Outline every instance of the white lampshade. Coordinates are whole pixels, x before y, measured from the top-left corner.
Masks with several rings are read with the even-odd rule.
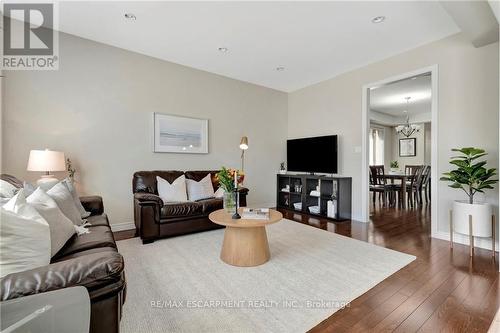
[[[240,144],[240,149],[244,150],[248,149],[248,138],[245,136],[244,135],[241,139]]]
[[[28,164],[27,169],[29,171],[40,171],[44,172],[59,171],[65,171],[66,169],[65,157],[63,152],[53,151],[47,150],[31,150],[30,152]]]

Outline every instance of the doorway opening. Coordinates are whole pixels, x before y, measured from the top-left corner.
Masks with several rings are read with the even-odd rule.
[[[435,233],[437,223],[437,146],[438,139],[437,132],[437,102],[438,90],[437,81],[438,69],[436,65],[369,84],[363,87],[363,93],[362,190],[362,220],[367,223],[370,219],[370,213],[377,209],[400,209],[409,212],[430,206],[431,218],[431,235]]]

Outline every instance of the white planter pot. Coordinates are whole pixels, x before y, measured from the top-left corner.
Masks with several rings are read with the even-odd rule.
[[[390,172],[394,174],[399,172],[399,168],[390,168]]]
[[[452,216],[454,232],[469,235],[469,215],[472,215],[472,222],[473,236],[480,237],[492,237],[492,226],[491,222],[492,218],[492,208],[490,204],[477,202],[471,204],[466,201],[454,201]]]
[[[285,174],[288,172],[285,170],[279,170],[279,173],[281,174]]]

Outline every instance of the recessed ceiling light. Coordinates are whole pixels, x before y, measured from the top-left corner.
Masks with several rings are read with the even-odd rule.
[[[381,23],[385,20],[385,16],[376,16],[378,17],[374,17],[371,21],[376,24]]]
[[[136,16],[132,13],[125,13],[124,16],[127,19],[136,21],[134,20],[136,20]]]
[[[283,66],[278,66],[277,68],[276,66],[276,71],[284,71],[285,69],[285,67]]]
[[[228,48],[224,47],[219,47],[218,50],[219,51],[223,53],[226,53],[228,50]]]

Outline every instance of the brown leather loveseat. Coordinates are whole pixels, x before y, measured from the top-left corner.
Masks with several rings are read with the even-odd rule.
[[[164,203],[158,195],[156,176],[158,176],[166,180],[171,183],[180,176],[184,174],[187,179],[191,179],[198,181],[206,177],[210,172],[214,191],[220,186],[216,176],[218,171],[138,171],[133,174],[132,188],[134,195],[134,215],[136,231],[142,240],[144,244],[153,242],[155,239],[195,232],[221,228],[221,226],[213,223],[208,219],[208,215],[214,211],[223,208],[223,202],[221,198],[212,198],[203,200],[178,203]],[[245,187],[239,190],[240,196],[240,206],[246,206],[246,196],[249,191]]]
[[[74,286],[84,286],[88,290],[91,304],[90,333],[110,333],[119,332],[123,304],[125,300],[126,287],[123,257],[118,253],[116,244],[104,210],[102,198],[98,196],[80,197],[82,205],[92,215],[86,220],[91,224],[88,228],[91,232],[80,236],[74,235],[52,259],[50,264],[30,270],[9,274],[0,279],[0,297],[2,301]],[[7,175],[1,175],[1,178],[17,187],[22,187],[23,183],[14,177]]]

